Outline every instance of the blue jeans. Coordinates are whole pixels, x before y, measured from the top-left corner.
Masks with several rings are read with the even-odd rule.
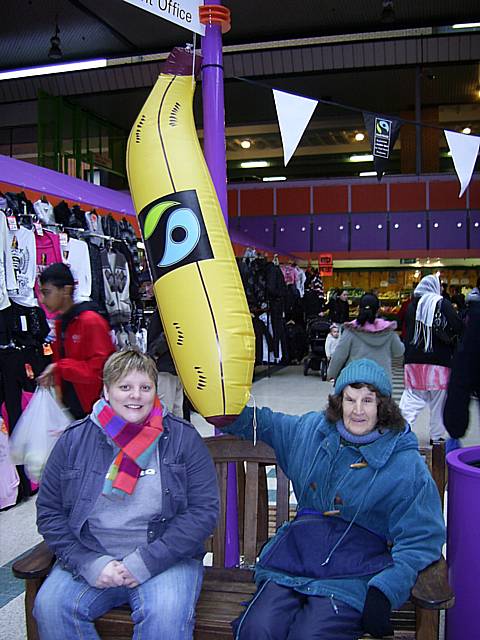
[[[201,588],[203,573],[203,566],[200,560],[187,560],[177,564],[135,588],[118,587],[102,589],[91,587],[82,577],[76,578],[56,564],[37,594],[34,607],[34,613],[37,623],[41,640],[100,640],[93,621],[112,608],[128,603],[131,607],[134,626],[133,640],[190,640],[193,636],[195,607]]]

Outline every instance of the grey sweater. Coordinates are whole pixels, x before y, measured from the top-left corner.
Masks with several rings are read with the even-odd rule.
[[[107,553],[98,558],[92,563],[86,563],[81,569],[80,573],[91,586],[95,586],[96,580],[105,566],[112,560],[121,560],[139,583],[143,583],[152,576],[147,568],[137,548],[146,543],[148,523],[152,516],[161,511],[162,501],[162,487],[158,455],[158,448],[156,448],[148,464],[148,468],[142,471],[133,493],[121,499],[100,494],[87,521],[91,534],[95,536]],[[115,446],[115,457],[119,450]]]
[[[381,319],[376,319],[374,323],[367,323],[362,327],[355,321],[344,324],[344,330],[339,340],[338,345],[333,353],[327,373],[328,379],[337,378],[341,370],[351,361],[363,358],[370,358],[382,366],[391,378],[391,363],[393,357],[399,357],[403,355],[405,348],[396,332],[396,322],[391,322]]]

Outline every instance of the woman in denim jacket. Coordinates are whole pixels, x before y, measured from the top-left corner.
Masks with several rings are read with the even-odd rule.
[[[46,465],[37,501],[37,527],[57,559],[56,564],[37,595],[34,610],[41,640],[99,639],[93,621],[111,608],[127,603],[131,606],[135,638],[181,640],[190,640],[193,635],[195,605],[200,592],[203,574],[204,542],[216,525],[219,507],[216,473],[210,454],[193,426],[167,412],[156,396],[157,369],[152,359],[134,349],[112,354],[104,366],[104,397],[95,404],[89,417],[72,425],[59,439]]]

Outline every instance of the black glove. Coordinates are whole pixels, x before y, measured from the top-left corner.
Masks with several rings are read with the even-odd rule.
[[[375,587],[369,587],[367,593],[362,616],[362,622],[363,630],[375,638],[382,638],[385,636],[393,635],[393,627],[390,621],[391,605],[389,600],[380,590]]]

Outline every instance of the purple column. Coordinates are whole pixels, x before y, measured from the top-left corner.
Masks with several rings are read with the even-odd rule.
[[[480,552],[478,541],[480,526],[480,446],[457,449],[447,455],[448,474],[447,544],[447,560],[449,572],[449,582],[455,594],[455,605],[446,611],[446,640],[456,640],[463,638],[479,638],[480,618],[478,595],[478,584],[480,572]]]
[[[205,35],[202,40],[202,54],[203,58],[202,75],[203,120],[204,132],[204,151],[205,157],[227,226],[228,226],[226,156],[225,133],[224,102],[222,36],[221,26],[216,24],[206,24]],[[225,552],[225,567],[233,567],[239,564],[238,515],[237,497],[236,466],[232,463],[228,466]],[[218,5],[221,3],[205,0],[205,5]]]

